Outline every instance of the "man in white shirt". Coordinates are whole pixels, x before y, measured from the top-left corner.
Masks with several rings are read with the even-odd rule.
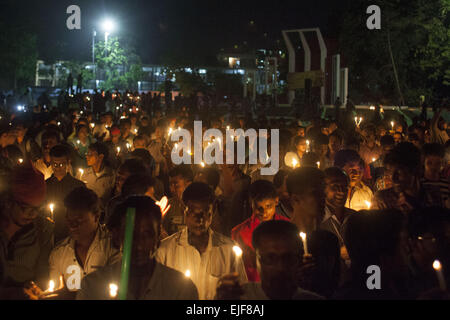
[[[158,263],[154,257],[159,245],[159,241],[161,226],[161,210],[149,196],[132,196],[116,207],[112,218],[120,220],[118,231],[121,244],[125,238],[126,216],[127,208],[135,208],[135,220],[128,286],[127,300],[198,300],[197,289],[191,280],[178,271]],[[100,269],[86,276],[81,283],[81,289],[77,294],[77,299],[84,300],[97,300],[116,299],[115,295],[110,293],[110,283],[119,286],[121,273],[121,261],[117,263]]]
[[[163,264],[184,273],[188,273],[199,291],[199,298],[202,300],[210,300],[214,299],[216,293],[217,283],[220,277],[231,272],[237,272],[240,283],[247,282],[244,265],[242,259],[236,257],[233,251],[234,242],[229,238],[222,235],[214,231],[210,228],[213,212],[214,194],[211,188],[207,184],[199,182],[194,182],[185,189],[182,200],[186,206],[185,215],[186,227],[182,230],[163,240],[160,247],[157,252],[157,260]]]
[[[76,291],[80,289],[81,281],[83,277],[104,266],[117,262],[120,258],[120,254],[118,250],[113,248],[110,234],[104,227],[99,224],[100,211],[99,210],[99,201],[97,195],[91,190],[84,187],[80,187],[75,189],[66,197],[64,202],[67,212],[67,222],[69,229],[70,236],[65,239],[51,251],[49,260],[50,272],[50,279],[54,281],[58,284],[61,274],[64,280],[65,286],[69,291]]]

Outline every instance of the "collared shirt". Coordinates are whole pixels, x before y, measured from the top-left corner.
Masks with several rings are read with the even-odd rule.
[[[95,173],[92,167],[87,168],[81,176],[81,172],[78,172],[77,177],[79,179],[86,183],[86,187],[94,191],[102,202],[102,206],[105,207],[111,196],[113,191],[114,186],[115,176],[113,170],[109,167],[105,166],[101,172]]]
[[[45,217],[39,216],[34,222],[24,227],[20,230],[9,240],[4,232],[0,228],[0,260],[4,265],[0,267],[3,273],[3,279],[6,286],[10,286],[21,285],[28,281],[37,281],[39,286],[46,286],[48,278],[48,258],[53,246],[53,226]]]
[[[84,262],[84,268],[80,265],[76,256],[75,247],[75,240],[69,236],[53,249],[50,255],[49,261],[50,271],[50,279],[58,283],[59,276],[62,275],[66,286],[70,291],[75,291],[80,289],[80,282],[83,277],[104,266],[112,264],[120,260],[120,252],[112,246],[111,236],[104,226],[99,226],[93,241],[87,252],[86,260]]]
[[[44,180],[46,180],[50,178],[52,176],[53,172],[51,164],[47,166],[42,158],[38,159],[34,162],[33,163],[34,167],[44,175]]]
[[[336,235],[339,240],[340,246],[344,246],[344,237],[347,224],[349,217],[356,212],[355,210],[344,208],[344,218],[342,224],[338,219],[330,210],[327,205],[325,207],[325,215],[320,225],[320,229],[328,231]]]
[[[200,300],[213,300],[216,294],[217,283],[220,277],[226,274],[237,271],[239,274],[239,279],[241,283],[247,282],[247,279],[244,266],[242,259],[236,259],[232,249],[235,244],[231,239],[209,229],[208,231],[209,237],[208,244],[205,252],[201,254],[197,249],[188,242],[188,230],[187,227],[181,231],[163,240],[156,254],[156,260],[165,265],[184,273],[189,269],[191,277],[198,290]]]
[[[241,300],[271,300],[265,293],[260,282],[249,282],[242,286],[244,293],[241,297]],[[313,292],[302,289],[298,287],[290,300],[324,300],[325,298]]]
[[[142,296],[136,296],[129,291],[127,297],[128,300],[198,300],[198,293],[193,281],[178,271],[157,262],[155,263],[154,271],[147,285],[147,289]],[[120,282],[121,268],[121,262],[116,263],[102,268],[88,275],[82,280],[81,287],[77,294],[77,300],[111,300],[109,293],[109,286],[112,282],[118,286]]]
[[[365,185],[365,184],[361,182],[360,184],[356,186],[352,189],[351,196],[347,198],[346,204],[345,207],[348,208],[352,209],[356,211],[367,209],[368,209],[368,207],[365,201],[367,201],[371,202],[373,197],[373,193],[370,188]]]
[[[240,224],[234,227],[231,232],[231,238],[238,243],[243,251],[243,255],[242,256],[244,263],[247,275],[249,281],[260,281],[259,275],[257,271],[256,264],[256,256],[255,251],[252,244],[252,233],[261,222],[254,214],[252,216]],[[275,214],[272,220],[284,220],[289,221],[289,219],[276,213]]]

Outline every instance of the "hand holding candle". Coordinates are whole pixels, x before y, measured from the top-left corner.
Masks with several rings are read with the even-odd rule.
[[[300,232],[300,236],[302,240],[304,250],[304,254],[307,255],[309,254],[308,250],[307,241],[306,233],[302,232]]]
[[[234,252],[236,257],[235,262],[235,266],[234,270],[237,274],[238,272],[238,264],[243,252],[242,253],[242,249],[238,246],[236,245],[232,248]]]
[[[439,260],[435,260],[433,263],[433,268],[435,269],[439,284],[439,286],[442,291],[446,291],[446,288],[447,290],[445,279],[442,270],[442,266]]]

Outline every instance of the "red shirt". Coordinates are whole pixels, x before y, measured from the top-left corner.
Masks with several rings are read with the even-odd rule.
[[[231,232],[231,236],[234,241],[236,241],[243,251],[243,255],[242,256],[246,271],[249,282],[259,282],[260,278],[256,266],[256,254],[254,249],[252,245],[252,234],[254,230],[261,222],[254,214],[252,216],[240,224],[234,227]],[[281,220],[290,221],[289,219],[281,215],[275,214],[272,220]]]

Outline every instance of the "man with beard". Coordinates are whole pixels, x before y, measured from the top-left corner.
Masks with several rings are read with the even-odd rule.
[[[324,299],[321,296],[309,291],[302,289],[297,286],[296,277],[296,273],[302,262],[303,251],[298,228],[293,224],[287,221],[277,220],[273,220],[262,223],[253,231],[252,242],[256,252],[258,271],[261,278],[261,282],[252,282],[239,286],[237,282],[237,274],[231,274],[223,277],[220,282],[217,292],[217,299],[235,299],[239,298],[243,300],[316,300]]]

